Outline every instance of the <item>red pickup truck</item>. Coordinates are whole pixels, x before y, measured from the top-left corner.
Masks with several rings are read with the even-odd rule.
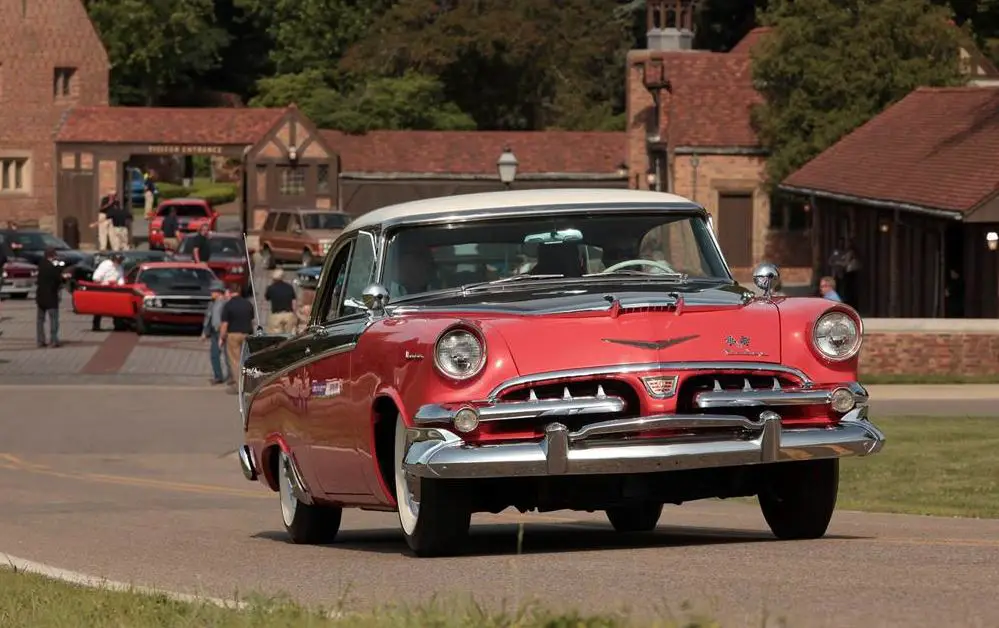
[[[162,227],[163,220],[170,208],[174,208],[178,221],[178,239],[182,238],[188,234],[197,232],[203,224],[207,224],[211,230],[215,229],[219,214],[213,208],[207,200],[196,198],[180,198],[166,200],[159,205],[153,218],[149,221],[148,230],[148,240],[150,249],[164,249]]]

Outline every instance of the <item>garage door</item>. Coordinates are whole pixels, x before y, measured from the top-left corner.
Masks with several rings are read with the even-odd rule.
[[[718,240],[729,266],[735,268],[743,268],[752,266],[753,262],[752,242],[753,226],[753,195],[749,193],[721,193],[719,197],[718,218]]]

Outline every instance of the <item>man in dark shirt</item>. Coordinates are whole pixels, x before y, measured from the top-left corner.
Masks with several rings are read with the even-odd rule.
[[[115,194],[112,194],[106,209],[104,213],[107,215],[111,222],[111,246],[113,251],[120,251],[129,248],[129,226],[132,220],[131,213],[120,202]]]
[[[265,300],[271,304],[271,311],[268,317],[268,333],[294,333],[297,328],[298,320],[295,307],[297,296],[295,289],[292,285],[283,280],[283,269],[275,269],[272,274],[273,282],[267,289],[265,293]]]
[[[169,206],[161,224],[161,229],[163,236],[163,240],[164,248],[169,251],[176,252],[179,243],[177,237],[179,226],[179,222],[177,217],[175,207]]]
[[[36,339],[38,347],[45,347],[45,318],[48,317],[50,328],[50,339],[52,347],[59,347],[60,343],[58,338],[59,324],[59,309],[60,293],[63,281],[62,272],[62,266],[55,265],[54,261],[57,257],[54,248],[50,247],[45,250],[44,257],[39,264],[36,291],[37,316],[36,321]]]
[[[228,363],[228,371],[229,377],[227,383],[231,386],[235,385],[235,378],[241,367],[240,361],[242,346],[247,336],[253,332],[253,325],[255,318],[254,306],[248,298],[250,287],[245,287],[241,289],[237,286],[230,288],[235,294],[223,307],[221,314],[221,326],[219,331],[220,345],[225,347]]]
[[[210,250],[209,225],[203,224],[199,229],[198,233],[193,238],[193,253],[195,262],[202,263],[207,263],[210,259],[211,252]]]

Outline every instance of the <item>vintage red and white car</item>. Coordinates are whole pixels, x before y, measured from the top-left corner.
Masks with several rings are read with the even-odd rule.
[[[284,525],[294,543],[325,543],[336,537],[343,507],[396,511],[407,545],[420,557],[458,552],[469,530],[472,512],[604,510],[612,526],[622,533],[655,529],[664,505],[708,498],[756,496],[772,532],[781,540],[823,537],[836,505],[840,458],[880,452],[885,437],[868,419],[868,393],[856,380],[863,322],[850,306],[818,298],[772,296],[779,269],[762,263],[754,275],[760,294],[738,285],[727,266],[704,208],[682,197],[658,192],[599,189],[564,189],[473,194],[423,200],[374,210],[350,223],[326,256],[308,327],[296,336],[250,335],[244,347],[238,399],[246,438],[238,453],[245,478],[260,481],[278,493]]]
[[[112,318],[115,331],[132,328],[139,334],[145,334],[153,325],[192,327],[201,325],[206,311],[212,302],[211,289],[221,283],[207,265],[193,262],[145,262],[134,266],[119,283],[102,283],[86,280],[78,281],[72,295],[72,305],[74,313]]]

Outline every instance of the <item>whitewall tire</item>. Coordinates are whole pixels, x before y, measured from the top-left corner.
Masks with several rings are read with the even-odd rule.
[[[407,441],[407,428],[402,419],[397,417],[395,433],[394,471],[396,496],[400,526],[409,548],[418,556],[441,556],[459,553],[463,548],[469,532],[471,514],[463,485],[457,482],[414,477],[404,471],[403,464]]]
[[[339,530],[342,516],[342,509],[337,507],[304,503],[296,497],[293,463],[288,454],[283,451],[279,452],[277,479],[279,497],[283,523],[292,543],[301,544],[322,544],[334,542]]]

